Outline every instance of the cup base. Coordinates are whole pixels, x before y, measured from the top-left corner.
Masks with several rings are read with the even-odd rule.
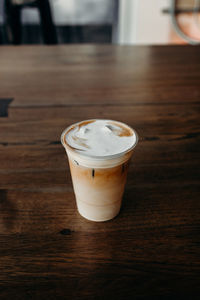
[[[86,219],[93,222],[104,222],[109,221],[115,218],[119,213],[119,212],[114,216],[110,218],[109,216],[109,218],[101,219],[96,219],[83,215],[78,209],[78,212],[81,216],[82,217],[85,219]]]
[[[79,214],[86,219],[91,221],[98,222],[103,222],[108,221],[114,218],[119,214],[121,205],[121,201],[117,202],[119,203],[115,203],[115,205],[108,208],[109,207],[99,207],[98,211],[97,208],[98,207],[91,207],[93,206],[87,207],[88,205],[82,202],[83,203],[77,203],[77,206]]]

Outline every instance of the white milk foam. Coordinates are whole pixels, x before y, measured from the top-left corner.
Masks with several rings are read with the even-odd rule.
[[[100,120],[91,120],[75,124],[72,128],[68,130],[65,136],[65,142],[70,146],[77,152],[82,153],[93,156],[108,156],[118,154],[124,152],[128,150],[135,145],[136,141],[136,135],[134,131],[129,127],[123,123],[115,121],[109,120]]]

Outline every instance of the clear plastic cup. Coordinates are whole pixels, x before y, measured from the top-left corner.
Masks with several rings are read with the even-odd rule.
[[[92,221],[106,221],[115,217],[120,211],[122,201],[129,163],[133,153],[133,150],[137,143],[138,139],[136,132],[132,128],[125,124],[117,121],[109,120],[119,124],[132,131],[136,136],[136,141],[131,148],[126,151],[116,154],[108,156],[93,156],[78,152],[69,145],[67,143],[65,137],[72,127],[89,121],[87,120],[72,125],[64,130],[61,136],[61,141],[66,151],[68,157],[75,196],[78,210],[81,216]]]

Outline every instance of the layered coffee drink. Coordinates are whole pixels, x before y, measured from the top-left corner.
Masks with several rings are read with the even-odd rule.
[[[66,151],[68,156],[72,179],[76,200],[78,210],[81,215],[86,218],[93,221],[104,221],[112,219],[119,213],[127,175],[128,167],[133,151],[138,139],[136,133],[132,128],[125,124],[120,122],[111,120],[94,119],[75,123],[62,132],[61,141]]]

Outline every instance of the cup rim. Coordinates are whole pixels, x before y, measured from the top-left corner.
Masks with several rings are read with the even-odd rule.
[[[84,157],[98,160],[105,160],[114,159],[122,156],[129,152],[135,148],[139,140],[138,134],[137,134],[136,130],[131,127],[125,123],[124,123],[120,121],[109,119],[86,119],[88,120],[83,120],[72,124],[65,129],[63,131],[61,135],[61,142],[64,148],[77,154]],[[64,138],[67,133],[72,126],[75,126],[83,122],[93,121],[94,120],[107,121],[111,121],[124,125],[130,129],[134,132],[136,138],[135,142],[131,147],[126,150],[122,152],[110,155],[102,156],[96,155],[92,155],[82,152],[82,153],[80,152],[81,150],[76,151],[76,149],[72,147],[68,144],[67,143]]]

